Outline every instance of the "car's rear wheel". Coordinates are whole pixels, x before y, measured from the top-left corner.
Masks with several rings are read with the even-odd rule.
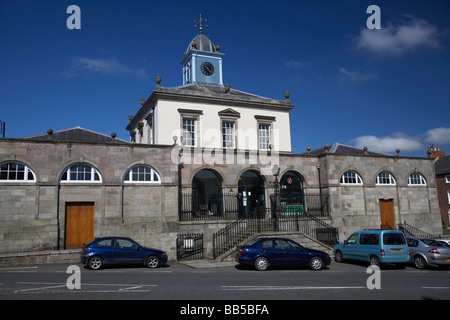
[[[88,267],[93,270],[97,270],[101,268],[102,268],[103,264],[103,259],[99,256],[92,256],[88,261]]]
[[[264,271],[268,269],[270,265],[270,264],[267,258],[263,257],[258,257],[255,261],[254,265],[255,265],[256,270],[260,271]]]
[[[377,267],[381,267],[381,264],[377,256],[371,256],[370,259],[370,265],[377,266]]]
[[[152,255],[148,257],[146,261],[146,266],[150,268],[156,268],[160,266],[160,261],[159,257],[155,255]]]
[[[310,261],[310,269],[315,270],[322,270],[324,265],[322,258],[315,256]]]

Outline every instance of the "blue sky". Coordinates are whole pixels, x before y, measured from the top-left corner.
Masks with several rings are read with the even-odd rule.
[[[26,0],[0,0],[0,120],[6,123],[6,136],[15,138],[44,133],[50,128],[55,131],[78,126],[106,134],[116,132],[119,138],[129,140],[129,133],[125,130],[129,115],[138,112],[140,97],[148,98],[154,88],[157,73],[162,77],[162,86],[170,87],[182,85],[181,59],[188,45],[199,31],[193,26],[200,13],[207,21],[203,31],[224,53],[224,82],[236,89],[276,99],[284,100],[284,91],[289,90],[291,103],[295,106],[290,115],[293,153],[303,153],[308,145],[315,149],[335,142],[390,154],[400,147],[402,155],[425,156],[428,145],[435,144],[450,155],[450,4],[449,0],[411,1],[351,0],[283,1],[174,1]],[[69,30],[66,25],[68,5],[77,4],[81,10],[81,30]],[[369,30],[366,25],[368,5],[379,5],[381,13],[381,29]]]

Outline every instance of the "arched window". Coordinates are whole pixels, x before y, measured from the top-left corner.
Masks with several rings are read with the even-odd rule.
[[[82,182],[101,183],[102,181],[101,177],[98,171],[92,166],[88,164],[76,164],[69,167],[62,173],[61,178],[61,182]]]
[[[303,178],[297,173],[292,171],[288,171],[281,177],[280,182],[280,196],[282,205],[290,205],[297,206],[296,208],[303,206],[304,191]]]
[[[395,179],[391,173],[387,171],[383,171],[379,173],[376,179],[376,184],[379,185],[396,185],[396,183]]]
[[[425,186],[426,185],[426,181],[424,177],[419,173],[418,172],[414,172],[409,176],[408,181],[408,185],[413,185],[413,186],[417,185],[421,185]]]
[[[362,180],[358,173],[354,171],[350,170],[348,171],[347,171],[341,176],[340,183],[344,185],[362,185]]]
[[[152,167],[148,165],[136,165],[131,168],[128,171],[125,175],[124,180],[125,183],[161,183],[161,179],[159,175],[156,170]]]
[[[36,182],[36,176],[32,170],[27,166],[19,162],[8,162],[0,164],[0,182]]]

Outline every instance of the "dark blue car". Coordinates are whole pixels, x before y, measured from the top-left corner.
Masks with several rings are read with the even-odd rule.
[[[82,247],[82,251],[81,262],[91,269],[97,270],[108,264],[141,264],[151,268],[156,268],[165,265],[168,259],[167,253],[161,250],[146,248],[140,245],[132,239],[124,237],[105,237],[103,238],[98,238]]]
[[[308,249],[289,239],[281,238],[259,238],[249,241],[244,245],[237,248],[235,255],[236,261],[241,264],[253,266],[258,270],[266,270],[271,266],[308,266],[313,270],[320,270],[331,263],[331,257],[326,253],[318,250]]]

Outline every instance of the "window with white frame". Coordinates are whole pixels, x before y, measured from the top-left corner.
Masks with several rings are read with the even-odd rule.
[[[408,185],[413,185],[411,186],[418,185],[426,185],[426,181],[423,176],[419,173],[417,172],[415,172],[411,174],[408,179]]]
[[[259,123],[258,127],[259,139],[259,149],[262,150],[269,150],[270,148],[271,141],[270,132],[270,124],[263,123]]]
[[[125,183],[161,183],[161,179],[159,175],[156,170],[152,167],[148,165],[136,165],[129,169],[128,171],[125,175],[124,180]]]
[[[36,182],[36,177],[33,171],[27,166],[19,162],[8,162],[0,164],[0,182]]]
[[[84,182],[97,183],[101,183],[102,181],[101,177],[98,171],[92,166],[88,164],[75,164],[66,169],[61,176],[61,182]]]
[[[377,175],[376,182],[377,185],[396,185],[396,183],[395,179],[391,173],[387,171],[382,171]]]
[[[446,183],[450,183],[450,175],[446,175],[445,177],[445,181]]]
[[[223,148],[235,149],[235,122],[233,121],[222,121],[222,134]]]
[[[450,191],[447,191],[448,200],[448,204],[450,204]]]
[[[344,185],[362,185],[362,180],[358,173],[352,170],[348,170],[350,171],[343,172],[345,173],[341,176],[340,183]]]
[[[182,122],[182,130],[183,144],[186,146],[196,146],[196,137],[197,123],[197,119],[193,118],[191,118],[183,117]]]

